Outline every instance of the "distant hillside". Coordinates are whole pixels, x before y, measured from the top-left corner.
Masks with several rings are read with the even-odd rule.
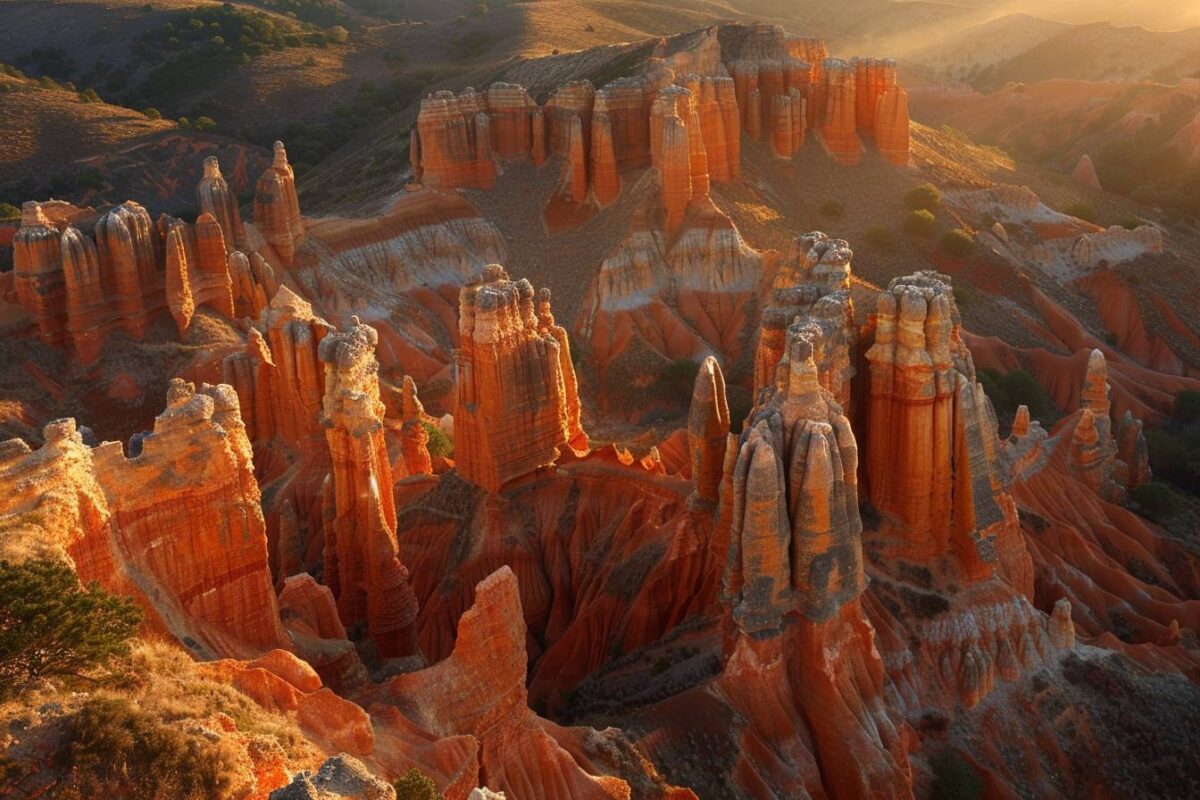
[[[983,142],[1000,146],[1022,160],[1070,173],[1084,154],[1092,158],[1103,188],[1192,217],[1200,216],[1200,80],[1192,79],[1180,87],[1146,82],[1091,82],[1075,80],[1053,80],[1027,84],[1013,84],[986,95],[963,88],[922,88],[911,91],[913,115],[926,123],[949,126]]]
[[[215,135],[179,128],[173,121],[151,119],[139,112],[87,99],[78,93],[44,80],[38,81],[0,72],[0,118],[3,122],[4,147],[0,165],[0,201],[18,206],[25,199],[54,197],[92,206],[136,197],[153,211],[180,212],[195,206],[194,185],[203,160],[207,155],[219,155],[236,192],[252,188],[252,182],[269,160],[266,150]]]
[[[905,56],[958,79],[970,81],[979,90],[995,89],[1011,81],[1030,82],[1059,78],[1087,80],[1154,80],[1172,83],[1200,71],[1200,28],[1171,33],[1155,32],[1136,27],[1119,27],[1106,23],[1074,25],[1023,15],[1011,15],[946,32],[935,38],[919,40]]]

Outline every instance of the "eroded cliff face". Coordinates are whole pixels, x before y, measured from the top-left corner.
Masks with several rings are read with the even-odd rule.
[[[462,291],[460,303],[460,348],[455,352],[458,377],[454,424],[458,471],[467,479],[491,492],[554,463],[561,450],[572,444],[586,448],[588,442],[579,425],[580,413],[574,370],[567,351],[566,333],[555,324],[549,309],[549,294],[544,295],[540,320],[535,305],[533,287],[525,280],[511,281],[501,266],[492,265]]]
[[[176,384],[152,434],[89,449],[73,422],[51,423],[39,451],[15,441],[0,445],[0,554],[69,556],[84,577],[140,597],[154,630],[188,643],[208,674],[295,721],[323,756],[351,753],[362,765],[332,759],[327,770],[371,789],[417,766],[454,800],[483,785],[519,798],[916,797],[929,791],[928,751],[947,745],[946,724],[983,729],[990,747],[1021,727],[994,709],[1015,697],[1027,710],[1054,704],[1062,687],[1035,688],[1069,658],[1113,649],[1143,672],[1198,674],[1194,647],[1200,570],[1192,553],[1120,504],[1149,474],[1137,405],[1110,387],[1105,357],[1082,350],[1060,392],[1079,408],[1048,433],[1022,413],[1005,442],[975,373],[948,276],[924,272],[897,278],[881,293],[853,277],[850,243],[814,232],[796,238],[787,253],[755,250],[712,201],[712,184],[738,180],[743,145],[790,159],[812,137],[842,164],[878,153],[897,165],[908,164],[907,98],[889,61],[829,59],[825,44],[768,26],[728,26],[659,42],[637,74],[602,85],[567,82],[538,103],[516,83],[425,98],[411,141],[415,188],[369,219],[302,219],[283,145],[258,182],[253,221],[243,221],[216,163],[205,163],[195,224],[151,217],[133,202],[101,214],[50,202],[25,208],[13,285],[31,334],[84,360],[100,358],[113,330],[140,340],[160,318],[187,342],[213,317],[229,322],[219,387]],[[605,415],[640,419],[689,402],[686,427],[631,451],[588,439],[581,392]],[[518,242],[488,197],[506,191],[507,172],[542,175],[547,192],[529,217],[544,237]],[[551,294],[495,265],[507,262],[542,281],[577,266],[568,260],[536,261],[560,236],[586,242],[592,274]],[[1013,187],[951,199],[1034,225],[1043,209],[1032,194]],[[1080,788],[1043,762],[1067,758],[1069,725],[1054,717],[1036,773],[1064,797]],[[1139,238],[1076,227],[1069,240],[1078,266]],[[1000,795],[1020,774],[984,749],[976,766]],[[694,380],[655,383],[673,364],[699,363]],[[858,326],[851,288],[874,319]],[[586,354],[577,382],[571,336]],[[264,768],[263,790],[290,777]]]
[[[137,342],[145,338],[158,315],[166,309],[174,320],[180,339],[187,340],[193,318],[202,307],[228,320],[257,315],[279,287],[273,268],[251,244],[262,236],[243,225],[236,203],[214,157],[207,158],[197,191],[201,212],[194,225],[162,215],[156,222],[142,206],[131,200],[101,214],[58,202],[24,204],[21,228],[14,238],[14,300],[28,312],[43,342],[66,349],[82,366],[92,365],[102,356],[108,336],[119,329]],[[289,217],[296,231],[303,232],[293,183],[289,185]],[[270,173],[292,177],[280,144]]]
[[[408,582],[408,572],[396,557],[394,500],[391,490],[393,479],[384,436],[383,405],[379,398],[378,364],[373,355],[379,334],[354,318],[348,328],[322,339],[318,353],[326,369],[322,417],[332,465],[331,477],[326,482],[324,502],[324,581],[335,595],[343,624],[366,623],[366,631],[382,657],[411,655],[415,644],[416,601]]]
[[[4,505],[6,549],[70,557],[83,580],[97,580],[114,591],[134,595],[146,609],[153,626],[190,644],[197,656],[257,654],[272,647],[289,646],[280,622],[268,566],[265,530],[249,443],[240,417],[237,396],[229,386],[200,387],[175,380],[153,431],[138,440],[135,452],[126,453],[121,443],[109,442],[93,449],[85,445],[72,419],[50,423],[44,432],[46,445],[32,452],[16,439],[5,443],[5,484],[14,487]],[[55,513],[44,514],[48,501]]]
[[[909,161],[907,94],[896,83],[895,62],[862,58],[848,63],[831,58],[823,41],[789,35],[777,26],[757,25],[706,29],[670,50],[665,39],[634,75],[619,78],[599,88],[586,81],[571,82],[555,90],[543,106],[535,103],[521,85],[497,82],[484,91],[436,92],[423,100],[410,147],[415,187],[492,189],[507,160],[522,159],[539,166],[549,157],[560,158],[561,189],[546,211],[548,224],[563,225],[580,216],[579,206],[606,207],[620,196],[632,170],[652,166],[655,172],[663,227],[670,233],[679,230],[690,207],[705,205],[711,182],[727,183],[739,176],[742,133],[767,143],[778,157],[788,159],[804,145],[807,129],[814,128],[831,157],[843,164],[856,164],[864,154],[860,136],[870,139],[885,158],[902,167]]]

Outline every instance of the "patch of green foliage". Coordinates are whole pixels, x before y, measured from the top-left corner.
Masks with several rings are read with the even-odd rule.
[[[1063,209],[1063,213],[1091,223],[1097,223],[1098,217],[1095,208],[1088,203],[1081,201],[1072,203]]]
[[[143,618],[140,608],[128,598],[106,592],[94,583],[84,588],[70,567],[57,561],[42,559],[18,563],[0,562],[0,697],[18,694],[40,679],[75,676],[105,665],[112,659],[128,653],[128,643]]]
[[[929,210],[922,209],[912,211],[904,221],[904,229],[907,234],[924,238],[932,238],[936,229],[936,216]]]
[[[1046,421],[1057,412],[1049,395],[1027,371],[1019,369],[1004,375],[992,368],[982,368],[977,371],[977,378],[991,401],[998,417],[1002,421],[1011,421],[1019,405],[1027,405],[1032,418]]]
[[[1151,469],[1156,478],[1170,484],[1195,498],[1200,495],[1200,391],[1181,391],[1175,398],[1170,418],[1163,427],[1146,431]]]
[[[452,38],[450,42],[457,56],[464,59],[472,59],[480,56],[487,52],[495,41],[495,37],[489,32],[482,30],[473,30]]]
[[[957,258],[964,258],[972,254],[975,249],[975,241],[970,233],[960,228],[957,228],[947,232],[941,237],[940,244],[941,249],[948,254]]]
[[[914,211],[924,210],[929,211],[934,211],[942,205],[942,196],[940,190],[931,183],[924,183],[908,191],[904,196],[904,201],[907,208]]]
[[[16,63],[27,70],[40,76],[49,76],[61,81],[71,80],[76,70],[76,65],[74,60],[65,49],[57,46],[42,48],[36,48],[17,58]]]
[[[121,96],[121,104],[130,107],[169,107],[187,94],[206,88],[232,70],[270,51],[301,46],[305,43],[323,45],[326,37],[317,29],[279,20],[261,12],[237,7],[227,3],[220,6],[197,7],[175,15],[161,26],[141,33],[134,40],[131,50],[132,60],[152,66],[137,87]],[[304,39],[294,37],[307,30]]]
[[[231,745],[220,739],[212,740],[201,730],[187,727],[124,698],[100,695],[89,698],[66,722],[63,743],[55,757],[59,767],[67,772],[64,782],[82,797],[135,797],[150,800],[204,800],[230,797],[238,764]]]
[[[1189,506],[1187,499],[1169,485],[1158,481],[1152,481],[1135,489],[1131,498],[1136,506],[1136,510],[1144,516],[1156,522],[1165,523],[1187,510]]]
[[[948,750],[932,756],[929,761],[934,777],[931,792],[932,800],[979,800],[983,795],[983,783],[968,762],[956,751]]]
[[[435,457],[440,456],[446,458],[453,456],[453,444],[447,435],[440,427],[433,423],[426,421],[420,423],[427,433],[428,437],[427,449],[431,457]]]
[[[443,800],[443,795],[438,791],[436,783],[427,775],[414,767],[400,778],[395,781],[393,785],[396,791],[397,800]]]
[[[0,221],[13,221],[19,219],[21,215],[21,209],[15,205],[5,202],[0,202]]]

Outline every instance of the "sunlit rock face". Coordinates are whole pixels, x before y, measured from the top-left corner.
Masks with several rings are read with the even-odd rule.
[[[454,423],[458,470],[464,477],[490,491],[554,463],[561,450],[581,436],[574,370],[566,352],[565,332],[553,325],[547,294],[540,322],[531,285],[525,280],[511,281],[503,268],[493,265],[462,291],[460,302],[460,347],[455,356],[459,375]]]

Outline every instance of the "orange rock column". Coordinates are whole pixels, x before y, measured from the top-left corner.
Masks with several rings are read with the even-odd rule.
[[[862,146],[856,132],[855,73],[849,64],[837,59],[827,59],[823,66],[823,107],[818,103],[815,113],[820,115],[820,132],[826,149],[831,157],[842,164],[850,165],[859,163],[862,155]]]
[[[354,319],[348,329],[327,335],[321,342],[318,355],[325,366],[325,390],[322,419],[332,460],[331,505],[324,511],[330,522],[325,529],[325,581],[336,597],[340,617],[347,628],[363,622],[381,657],[409,655],[414,651],[417,602],[408,581],[408,571],[397,558],[392,475],[384,438],[383,405],[379,398],[378,365],[373,354],[378,341],[378,332]]]
[[[225,243],[229,250],[242,249],[247,245],[245,232],[236,198],[221,173],[218,160],[214,155],[205,159],[203,163],[204,174],[197,190],[200,211],[212,216],[221,228]]]
[[[993,461],[997,438],[994,416],[981,386],[976,381],[972,359],[959,335],[959,319],[947,277],[928,271],[897,279],[879,296],[875,344],[865,354],[870,366],[868,462],[871,501],[882,514],[896,518],[898,535],[904,540],[900,555],[922,563],[952,553],[970,578],[990,575],[990,548],[982,543],[1016,522],[1010,503],[1000,503],[1001,492]]]
[[[540,331],[532,287],[526,280],[512,281],[500,266],[493,265],[460,292],[460,348],[454,352],[458,375],[454,421],[456,465],[461,476],[493,492],[556,461],[560,449],[571,440],[576,412],[568,398],[567,381],[563,365],[563,345],[552,330]]]
[[[23,206],[20,228],[13,238],[14,288],[18,303],[27,308],[37,321],[39,337],[47,344],[54,346],[62,344],[66,336],[66,290],[62,267],[62,252],[59,232],[45,215],[37,202],[26,202]]]

